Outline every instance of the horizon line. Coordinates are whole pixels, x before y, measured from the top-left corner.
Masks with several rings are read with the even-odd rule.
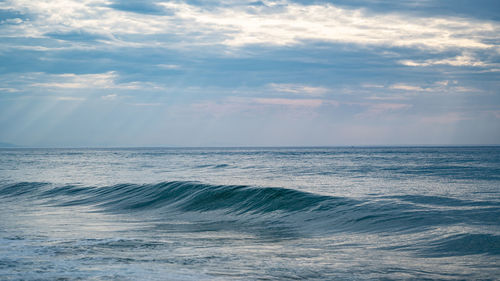
[[[387,144],[347,145],[282,145],[284,146],[278,145],[247,145],[213,146],[180,146],[168,145],[146,146],[25,146],[13,144],[9,144],[10,146],[0,146],[0,149],[223,149],[221,148],[228,149],[245,148],[249,149],[268,148],[361,148],[394,147],[495,147],[500,146],[500,144]]]

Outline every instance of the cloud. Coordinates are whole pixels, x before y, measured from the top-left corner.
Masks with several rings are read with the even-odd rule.
[[[392,90],[408,92],[418,92],[441,93],[474,92],[480,92],[480,90],[475,88],[469,87],[461,86],[457,80],[441,80],[443,81],[438,81],[429,84],[427,83],[421,86],[419,85],[412,85],[404,83],[397,83],[389,86],[389,89]]]
[[[314,99],[300,99],[278,98],[255,98],[229,97],[217,102],[213,101],[204,101],[195,103],[191,105],[191,108],[197,112],[207,113],[213,116],[221,117],[227,115],[232,115],[236,116],[240,114],[247,116],[263,116],[271,113],[274,115],[290,116],[286,114],[298,116],[304,113],[304,112],[313,113],[322,106],[331,106],[338,107],[340,103],[336,100]]]
[[[364,99],[371,100],[382,100],[380,101],[387,100],[407,100],[410,98],[406,96],[397,95],[381,96],[374,95],[372,96],[367,97]]]
[[[481,49],[497,47],[494,43],[489,43],[487,39],[495,39],[500,27],[495,22],[481,21],[461,18],[427,17],[421,17],[393,14],[369,14],[359,9],[345,9],[329,4],[302,5],[282,1],[279,10],[273,7],[276,2],[266,1],[267,6],[262,6],[244,9],[237,9],[233,7],[208,10],[190,5],[170,2],[160,4],[176,11],[176,16],[191,23],[195,22],[206,30],[215,31],[224,34],[222,44],[233,46],[242,46],[250,44],[286,45],[297,44],[305,40],[313,40],[364,45],[380,45],[419,48],[437,50],[445,50],[450,48]]]
[[[0,88],[0,93],[3,92],[12,93],[17,92],[20,90],[13,88]]]
[[[118,96],[117,94],[108,94],[110,95],[101,96],[101,99],[111,101],[111,100],[115,100]]]
[[[361,85],[364,88],[382,88],[386,87],[384,85],[376,84],[365,83]]]
[[[478,71],[495,72],[500,68],[495,62],[500,50],[497,38],[500,31],[500,24],[496,21],[438,15],[428,16],[414,13],[410,14],[395,10],[389,13],[378,10],[369,10],[314,1],[308,5],[290,1],[263,1],[258,5],[253,5],[248,1],[212,1],[202,4],[198,1],[149,1],[71,0],[49,1],[10,0],[0,3],[0,9],[8,10],[18,23],[0,25],[0,53],[27,51],[33,51],[35,62],[27,67],[39,67],[32,71],[49,71],[42,60],[58,58],[61,65],[71,57],[62,57],[73,51],[81,51],[87,54],[104,52],[113,54],[106,58],[100,57],[96,66],[102,71],[118,69],[102,62],[112,62],[123,67],[126,60],[118,61],[117,54],[155,51],[164,55],[174,52],[194,54],[198,57],[216,56],[221,57],[249,56],[258,57],[266,54],[251,51],[256,48],[273,49],[301,48],[320,49],[327,45],[330,53],[339,52],[330,48],[332,44],[339,48],[362,49],[387,61],[385,50],[390,49],[393,55],[390,62],[413,67],[422,67],[445,65],[455,67],[465,66],[484,69]],[[310,96],[320,96],[327,93],[327,88],[285,82],[274,86],[276,91],[292,93],[299,91]],[[149,68],[164,69],[180,75],[180,64],[190,65],[190,62],[174,60],[144,62]],[[352,57],[338,60],[353,62]],[[54,87],[72,86],[53,84]],[[305,52],[300,56],[311,56]],[[187,67],[181,71],[191,71]],[[141,55],[131,54],[135,58]],[[332,63],[331,57],[326,62]]]
[[[430,59],[421,61],[411,60],[400,60],[399,63],[406,66],[423,67],[437,65],[446,65],[458,67],[464,66],[471,67],[498,67],[498,64],[492,64],[484,62],[480,60],[469,54],[463,54],[465,55],[456,56],[451,58],[439,59]]]
[[[485,93],[484,89],[473,87],[471,82],[466,80],[454,80],[422,81],[417,82],[413,81],[409,82],[398,82],[393,84],[385,85],[376,84],[372,85],[367,83],[361,84],[361,89],[353,89],[352,92],[351,100],[355,102],[354,96],[361,97],[365,100],[376,102],[377,101],[405,101],[415,103],[423,102],[425,100],[437,102],[442,102],[443,99],[453,98],[458,98],[465,99],[475,93],[477,98],[481,98],[476,94]]]
[[[403,103],[371,103],[365,104],[367,103],[363,104],[359,104],[367,107],[367,110],[359,114],[357,114],[357,117],[365,118],[369,118],[378,116],[383,115],[389,112],[394,112],[403,111],[411,108],[414,105]]]
[[[108,6],[109,1],[89,0],[80,1],[70,0],[53,1],[47,0],[34,1],[18,0],[13,0],[3,4],[4,8],[11,10],[19,11],[20,13],[32,15],[30,21],[25,21],[21,24],[9,27],[7,30],[1,29],[0,35],[4,35],[29,38],[41,38],[53,36],[63,39],[67,38],[73,40],[80,38],[91,36],[93,40],[99,38],[106,43],[112,45],[132,45],[141,43],[119,39],[120,35],[135,34],[147,35],[148,34],[160,34],[169,29],[171,22],[167,16],[157,16],[134,13],[118,10]],[[73,45],[74,48],[78,48],[81,43]]]
[[[375,104],[370,107],[378,111],[389,111],[406,109],[411,107],[411,105],[407,104],[386,103],[383,103],[379,104]]]
[[[268,105],[279,105],[283,106],[304,107],[317,107],[322,105],[323,104],[323,100],[317,99],[297,99],[275,98],[255,98],[251,100],[256,103]]]
[[[112,71],[107,73],[97,74],[85,74],[79,75],[71,73],[64,74],[60,74],[48,75],[51,82],[38,82],[30,85],[34,87],[55,88],[66,88],[70,89],[89,88],[109,88],[113,86],[114,82],[115,75]]]
[[[55,39],[68,41],[89,42],[89,43],[95,41],[101,40],[105,40],[108,38],[98,34],[91,34],[84,31],[78,30],[72,30],[74,31],[64,32],[58,32],[48,33],[44,34],[44,35]]]
[[[180,65],[172,64],[159,64],[157,65],[156,66],[163,69],[180,69],[181,67]]]
[[[322,96],[328,92],[329,92],[329,89],[322,87],[317,87],[305,85],[297,84],[282,84],[272,83],[268,85],[273,91],[275,91],[285,93],[289,93],[301,95],[316,96]]]
[[[43,80],[50,82],[36,82],[31,84],[32,87],[52,88],[71,89],[126,89],[133,90],[140,89],[142,84],[138,82],[116,83],[118,76],[116,72],[110,71],[110,72],[94,74],[76,74],[72,73],[60,74],[42,74],[38,73],[38,80]],[[39,76],[45,76],[43,79]]]
[[[133,106],[146,107],[152,107],[161,106],[164,104],[160,103],[131,103],[129,104]]]
[[[424,91],[428,91],[428,90],[423,88],[419,86],[415,86],[409,85],[403,83],[399,83],[397,84],[392,85],[388,88],[395,90],[411,91],[415,91],[419,92]]]
[[[84,101],[85,99],[86,98],[79,97],[63,96],[59,96],[54,98],[58,99],[56,100],[65,101]]]
[[[112,45],[132,46],[161,45],[173,47],[172,36],[181,38],[183,46],[194,44],[236,47],[258,44],[279,46],[300,44],[309,41],[318,41],[353,44],[364,46],[384,46],[405,47],[441,51],[452,49],[497,49],[496,38],[500,29],[496,22],[464,18],[448,17],[422,17],[393,13],[368,13],[361,9],[353,9],[341,8],[332,4],[321,4],[305,5],[284,1],[263,1],[263,5],[233,5],[229,4],[212,7],[197,6],[182,2],[172,2],[144,3],[135,1],[130,4],[95,0],[78,1],[74,0],[48,1],[13,0],[3,4],[4,8],[26,14],[36,15],[28,22],[22,22],[1,33],[24,37],[43,37],[47,34],[61,34],[67,38],[75,38],[75,32],[100,38],[107,44]],[[148,39],[147,35],[169,35],[162,37],[156,36]],[[411,60],[402,63],[412,64]]]
[[[67,96],[83,98],[90,100],[111,101],[124,98],[129,101],[138,102],[155,102],[163,100],[163,96],[157,95],[160,93],[166,93],[167,89],[153,82],[143,81],[122,82],[127,78],[121,77],[117,72],[110,72],[90,74],[77,74],[73,73],[57,74],[52,74],[40,72],[30,72],[26,73],[14,73],[6,75],[0,75],[0,84],[5,85],[5,88],[0,88],[0,94],[5,93],[17,93],[14,95],[0,95],[3,98],[19,99],[36,97],[52,99],[58,97],[65,97],[61,99],[66,99]]]

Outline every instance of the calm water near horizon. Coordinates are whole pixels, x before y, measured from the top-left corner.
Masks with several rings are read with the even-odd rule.
[[[500,275],[500,146],[486,147],[342,147],[320,148],[204,148],[0,149],[0,280],[309,280],[497,280]]]

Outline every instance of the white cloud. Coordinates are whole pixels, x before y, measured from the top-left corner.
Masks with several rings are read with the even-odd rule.
[[[282,84],[272,83],[268,85],[273,91],[274,91],[286,93],[298,94],[299,95],[318,96],[322,96],[328,92],[329,92],[329,89],[322,87],[317,87],[305,85],[297,84]]]
[[[20,90],[13,88],[0,88],[0,92],[4,92],[11,93],[17,92]]]
[[[45,0],[34,1],[26,0],[12,0],[7,3],[3,4],[4,8],[16,10],[20,11],[24,13],[37,15],[32,21],[28,22],[24,26],[20,26],[26,35],[33,37],[39,37],[48,32],[67,32],[77,30],[84,30],[88,32],[99,34],[104,34],[112,36],[113,33],[120,34],[151,34],[161,32],[168,24],[168,22],[162,21],[162,17],[149,16],[147,17],[136,14],[112,9],[106,6],[110,2],[101,0],[57,0],[59,1]]]
[[[496,64],[492,64],[486,63],[480,60],[469,54],[464,54],[459,56],[443,59],[430,59],[421,61],[409,60],[403,60],[399,61],[400,64],[408,66],[421,67],[431,66],[436,65],[447,65],[459,67],[461,66],[474,67],[488,67],[497,66]]]
[[[425,89],[419,86],[415,86],[402,83],[399,83],[397,84],[392,85],[388,88],[395,90],[412,91],[420,92],[423,91],[428,91],[428,89]]]
[[[226,35],[221,43],[232,46],[239,46],[251,44],[287,45],[299,43],[304,40],[315,40],[366,45],[381,45],[422,48],[437,50],[444,50],[449,48],[484,49],[498,46],[491,43],[487,43],[485,39],[494,39],[500,28],[496,23],[492,22],[458,18],[420,17],[392,14],[368,14],[360,10],[340,8],[330,4],[316,5],[302,5],[285,2],[281,9],[268,8],[264,6],[251,9],[220,8],[208,11],[201,8],[184,4],[168,2],[162,5],[176,11],[176,16],[184,19],[188,22],[194,22],[208,30],[217,31]],[[268,4],[274,3],[268,0]]]
[[[284,106],[303,107],[317,107],[322,105],[323,104],[323,100],[317,99],[297,99],[275,98],[256,98],[252,100],[252,101],[256,103],[270,105],[280,105]]]
[[[172,64],[158,64],[157,67],[164,69],[180,69],[181,67],[180,65]]]
[[[437,81],[431,84],[427,84],[422,86],[417,85],[413,85],[402,83],[397,83],[389,86],[389,89],[392,90],[407,92],[419,92],[440,93],[444,93],[471,92],[469,93],[476,92],[480,92],[480,90],[475,88],[469,87],[461,86],[458,81],[454,80],[453,81],[445,80]]]
[[[167,15],[149,15],[116,10],[107,6],[108,2],[104,0],[61,0],[57,1],[45,0],[34,1],[28,0],[11,0],[0,4],[2,8],[20,11],[24,13],[35,15],[32,20],[18,23],[0,31],[2,36],[44,37],[46,33],[80,31],[102,35],[100,42],[112,45],[174,47],[172,40],[163,42],[161,37],[155,36],[150,40],[142,35],[171,35],[181,37],[179,45],[225,45],[231,47],[237,47],[253,44],[276,45],[293,45],[312,40],[336,43],[346,43],[367,46],[388,46],[407,47],[439,51],[451,49],[499,49],[495,42],[500,30],[499,24],[493,21],[446,17],[421,17],[392,13],[367,13],[362,10],[341,8],[331,4],[302,5],[285,1],[265,1],[266,5],[249,7],[245,5],[225,5],[221,7],[208,9],[181,2],[164,2],[157,4],[169,10]],[[407,65],[444,64],[460,65],[481,63],[461,58],[447,60],[418,62],[409,60],[400,62]],[[85,45],[80,42],[72,47]],[[127,37],[122,35],[138,35]]]
[[[0,21],[0,24],[19,24],[23,22],[23,20],[19,18],[12,18],[10,19],[5,19],[7,20]]]
[[[111,100],[115,100],[118,96],[117,94],[108,94],[110,95],[101,96],[101,99],[111,101]]]
[[[49,81],[47,82],[36,82],[31,84],[32,87],[54,88],[69,89],[127,89],[131,90],[143,88],[145,86],[141,82],[115,83],[118,78],[118,74],[112,71],[108,72],[95,74],[75,74],[71,73],[63,74],[50,74],[36,73],[38,80]]]
[[[47,80],[50,80],[50,82],[37,82],[30,85],[34,87],[59,88],[77,89],[82,88],[110,88],[114,86],[115,72],[106,72],[108,73],[96,74],[79,74],[81,75],[70,73],[66,74],[62,74],[48,75]]]
[[[410,98],[406,96],[397,95],[381,96],[376,95],[372,95],[372,96],[367,97],[364,99],[371,100],[382,100],[380,101],[387,100],[407,100]]]
[[[386,87],[384,85],[376,84],[365,83],[365,84],[360,85],[364,88],[382,88]]]
[[[81,97],[64,96],[59,96],[54,98],[58,99],[56,100],[65,101],[83,101],[86,99]]]

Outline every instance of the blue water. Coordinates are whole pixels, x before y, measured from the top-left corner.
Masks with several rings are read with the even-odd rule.
[[[73,149],[0,149],[0,280],[318,280],[498,280],[500,273],[500,147],[355,147],[351,148],[195,148]]]

